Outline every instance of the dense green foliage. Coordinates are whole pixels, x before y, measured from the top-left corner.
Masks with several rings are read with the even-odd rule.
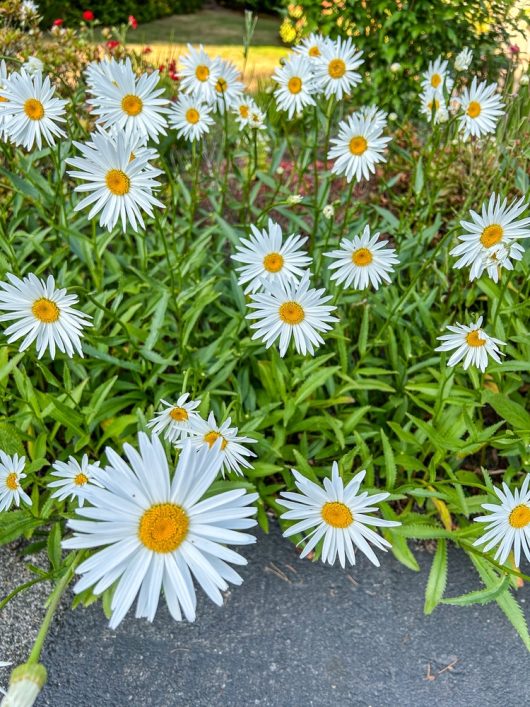
[[[129,15],[133,15],[138,22],[148,22],[167,15],[187,13],[195,11],[202,6],[202,0],[120,0],[120,2],[109,2],[105,0],[48,0],[40,0],[39,5],[39,11],[43,18],[43,23],[48,26],[57,18],[63,18],[67,24],[77,26],[82,20],[82,13],[86,10],[91,10],[98,21],[105,25],[114,25],[127,21]]]
[[[352,0],[317,3],[312,0],[303,0],[295,3],[284,0],[285,16],[281,31],[283,40],[291,44],[310,32],[318,30],[334,38],[340,34],[351,35],[359,49],[363,49],[365,62],[363,69],[368,73],[366,90],[368,99],[384,107],[402,110],[415,95],[415,81],[419,72],[423,71],[434,54],[453,55],[466,46],[472,49],[475,58],[472,70],[495,81],[500,71],[507,68],[509,61],[498,48],[509,43],[510,34],[520,21],[530,22],[530,18],[515,0],[496,0],[487,3],[477,0],[416,0],[412,2],[400,2],[396,0],[371,0],[367,2]],[[402,68],[394,80],[389,80],[388,68],[395,62],[400,63]]]

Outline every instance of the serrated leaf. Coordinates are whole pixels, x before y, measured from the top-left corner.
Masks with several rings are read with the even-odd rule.
[[[428,615],[435,609],[442,599],[445,590],[447,579],[447,544],[445,539],[439,539],[431,567],[425,593],[424,613]]]

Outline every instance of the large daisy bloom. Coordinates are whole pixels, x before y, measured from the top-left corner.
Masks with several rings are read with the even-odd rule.
[[[218,74],[215,85],[215,102],[217,109],[220,113],[224,113],[225,109],[229,109],[236,105],[243,95],[244,86],[240,79],[240,73],[233,63],[221,59],[218,56],[214,61],[215,72]]]
[[[338,284],[342,284],[346,287],[352,286],[360,290],[365,289],[371,285],[377,290],[382,281],[391,282],[390,273],[394,270],[393,266],[399,262],[395,254],[395,249],[386,247],[389,242],[385,240],[379,241],[379,233],[371,234],[368,224],[361,235],[357,235],[351,240],[344,238],[340,244],[341,248],[323,254],[335,260],[328,268],[337,270],[331,275],[331,280],[336,280]]]
[[[56,124],[65,122],[64,114],[66,101],[55,97],[55,89],[51,86],[50,79],[39,72],[31,76],[21,69],[20,73],[14,72],[2,80],[3,86],[0,90],[0,98],[5,100],[0,102],[0,112],[4,118],[4,129],[7,135],[16,145],[21,145],[30,151],[35,143],[39,150],[43,143],[50,145],[55,144],[55,137],[65,137],[65,132]]]
[[[447,326],[447,330],[452,333],[437,337],[443,343],[434,351],[454,351],[446,364],[452,368],[464,358],[464,371],[472,364],[483,372],[487,368],[489,355],[496,363],[501,363],[500,355],[505,355],[499,350],[498,345],[505,345],[505,343],[486,334],[481,327],[483,319],[482,315],[475,324],[463,325],[458,323],[454,326]]]
[[[249,125],[251,113],[257,111],[257,106],[253,98],[247,95],[243,95],[232,105],[232,111],[238,124],[240,129],[243,129]]]
[[[13,503],[19,508],[21,500],[28,505],[32,505],[31,499],[22,488],[20,482],[27,475],[23,472],[25,464],[25,456],[18,457],[18,455],[10,456],[0,450],[0,512],[8,510]]]
[[[332,329],[331,323],[339,320],[330,314],[337,306],[326,304],[332,299],[331,295],[324,295],[324,289],[317,290],[310,287],[308,271],[306,271],[299,283],[289,281],[285,282],[265,282],[265,292],[251,295],[251,301],[248,305],[253,311],[246,315],[246,319],[257,320],[250,328],[256,330],[252,339],[262,339],[267,349],[279,338],[279,350],[281,358],[286,354],[291,338],[293,338],[297,352],[303,355],[307,353],[313,355],[316,348],[325,342],[319,332],[324,332]]]
[[[315,86],[312,71],[312,67],[308,59],[301,55],[295,55],[282,66],[278,68],[272,78],[279,84],[274,93],[276,100],[277,108],[282,111],[287,111],[290,119],[296,113],[302,111],[305,106],[316,105],[313,96],[315,92]]]
[[[328,159],[336,159],[331,172],[340,175],[344,174],[349,182],[354,178],[358,181],[369,178],[371,173],[375,173],[375,164],[387,161],[382,153],[392,138],[381,136],[385,124],[380,121],[376,122],[371,119],[362,117],[357,114],[353,114],[339,123],[339,136],[331,140],[332,146],[328,153]]]
[[[388,498],[390,494],[386,492],[370,495],[365,491],[359,493],[361,484],[366,474],[364,470],[355,475],[346,486],[339,474],[338,465],[335,461],[332,466],[331,479],[325,478],[322,486],[311,481],[294,469],[295,483],[300,493],[282,492],[278,503],[289,509],[281,515],[281,520],[294,520],[298,521],[282,534],[287,537],[312,529],[310,533],[304,538],[307,542],[301,554],[302,558],[306,557],[322,539],[323,541],[321,558],[324,563],[334,564],[338,554],[340,564],[344,569],[347,559],[351,566],[355,564],[355,546],[375,565],[379,566],[379,561],[370,544],[384,551],[392,545],[368,526],[392,527],[402,525],[397,521],[386,520],[369,514],[378,510],[376,504]]]
[[[471,88],[465,87],[462,92],[460,99],[460,106],[463,112],[459,119],[459,127],[465,138],[472,136],[476,137],[495,132],[496,127],[499,116],[504,114],[504,105],[496,92],[498,84],[485,82],[478,83],[476,76],[472,81]]]
[[[242,239],[232,259],[244,265],[235,269],[239,272],[239,284],[248,284],[245,290],[245,294],[259,290],[263,285],[263,281],[277,282],[298,281],[311,261],[311,257],[301,248],[308,238],[294,234],[290,235],[283,243],[282,232],[280,225],[269,219],[267,228],[261,230],[251,224],[251,234],[248,239]]]
[[[241,531],[254,526],[255,507],[250,505],[258,498],[258,494],[247,494],[244,489],[237,489],[203,498],[216,478],[222,464],[220,445],[195,451],[188,443],[183,447],[175,472],[171,477],[164,450],[157,436],[138,435],[139,452],[128,444],[124,445],[125,461],[112,449],[106,450],[109,463],[105,473],[97,476],[103,488],[92,488],[89,505],[77,510],[80,519],[69,520],[68,525],[75,535],[62,543],[66,549],[102,548],[79,565],[77,572],[82,576],[73,589],[78,593],[90,588],[97,595],[116,583],[111,604],[110,628],[117,628],[137,596],[136,616],[154,620],[162,588],[168,608],[174,619],[194,621],[196,612],[196,594],[193,577],[215,604],[223,604],[222,592],[228,588],[228,582],[239,584],[243,581],[228,563],[244,565],[247,561],[224,544],[244,545],[256,542],[254,537]]]
[[[135,76],[129,57],[123,62],[109,63],[101,73],[92,73],[92,82],[88,89],[94,95],[88,102],[99,117],[99,121],[106,126],[115,126],[123,130],[129,136],[136,132],[157,142],[160,134],[166,135],[166,118],[168,99],[161,97],[165,89],[157,87],[160,73],[156,70],[150,74],[144,73],[139,77]]]
[[[87,455],[84,454],[80,464],[75,458],[70,456],[67,462],[57,461],[53,464],[54,471],[50,474],[57,479],[48,483],[48,487],[56,490],[52,493],[51,498],[57,498],[61,501],[69,497],[72,500],[77,499],[79,506],[83,506],[86,498],[89,497],[90,491],[94,484],[99,485],[97,478],[97,473],[99,470],[99,461],[90,463]]]
[[[164,208],[163,204],[153,196],[153,191],[160,186],[155,178],[162,172],[147,161],[148,154],[144,152],[134,153],[137,142],[137,136],[128,137],[120,132],[114,137],[100,133],[94,133],[89,143],[73,143],[81,153],[81,157],[66,159],[67,163],[76,168],[67,172],[72,177],[85,180],[85,184],[78,185],[74,191],[81,193],[90,192],[75,207],[75,212],[91,206],[88,216],[89,221],[100,212],[99,223],[110,231],[120,219],[125,232],[128,221],[136,232],[139,224],[143,229],[144,223],[140,208],[153,217],[153,206]]]
[[[484,516],[476,517],[474,521],[486,524],[484,534],[473,545],[485,544],[483,551],[487,552],[497,545],[498,546],[494,559],[503,565],[506,561],[509,554],[513,549],[516,568],[520,563],[521,549],[526,558],[530,563],[530,493],[529,488],[530,474],[526,474],[524,481],[520,489],[517,489],[512,493],[507,484],[503,482],[502,489],[494,486],[494,491],[500,501],[500,504],[482,504],[482,508],[492,512]]]
[[[238,436],[238,427],[231,427],[231,420],[229,416],[221,425],[217,424],[214,414],[210,412],[207,422],[198,416],[192,420],[192,434],[189,440],[193,447],[200,449],[204,447],[211,448],[221,439],[222,472],[231,471],[239,475],[243,475],[243,468],[253,468],[247,458],[256,456],[253,452],[243,445],[253,443],[257,440],[244,436]],[[182,442],[176,446],[182,446]]]
[[[454,267],[459,269],[470,265],[470,280],[480,277],[486,268],[491,278],[497,281],[499,268],[514,269],[508,258],[521,259],[524,249],[515,241],[530,237],[530,217],[519,219],[527,205],[524,197],[508,204],[507,198],[501,199],[500,195],[493,193],[487,201],[483,203],[480,214],[472,210],[470,211],[471,221],[462,220],[460,224],[466,233],[459,236],[460,243],[450,251],[450,255],[460,256]]]
[[[344,40],[339,37],[335,42],[331,42],[321,45],[321,57],[315,62],[314,69],[316,81],[327,98],[333,95],[339,100],[353,88],[361,82],[361,76],[356,70],[364,61],[361,57],[363,51],[357,51],[351,39]]]
[[[210,126],[214,124],[214,120],[211,116],[212,107],[193,96],[181,93],[177,101],[172,107],[170,115],[170,120],[171,126],[177,130],[178,137],[183,137],[192,142],[198,140],[205,134],[209,132]]]
[[[439,56],[434,62],[430,60],[427,71],[422,74],[422,86],[427,91],[434,91],[443,96],[444,91],[448,94],[450,93],[454,82],[450,76],[448,70],[448,61],[443,59]]]
[[[56,289],[54,278],[50,275],[46,281],[31,273],[22,280],[9,272],[6,276],[9,282],[0,282],[0,311],[5,311],[0,316],[0,321],[14,321],[4,332],[10,343],[23,338],[19,351],[24,351],[35,341],[39,359],[48,349],[53,360],[57,348],[71,358],[76,351],[83,358],[81,339],[84,327],[92,326],[90,321],[91,317],[74,308],[78,301],[77,295],[68,295],[66,288]]]
[[[220,73],[221,67],[218,62],[213,61],[204,50],[201,44],[197,50],[188,43],[188,54],[184,55],[180,60],[181,66],[180,76],[181,76],[180,86],[184,92],[189,93],[207,103],[212,103],[217,99],[216,86]]]
[[[152,419],[147,423],[147,427],[152,429],[153,433],[157,435],[163,433],[166,440],[174,444],[179,440],[192,434],[192,423],[200,418],[199,414],[196,410],[200,404],[201,400],[189,400],[189,393],[185,393],[179,397],[174,404],[163,399],[159,402],[164,406],[162,410],[158,411]]]
[[[307,37],[303,38],[299,44],[293,47],[294,52],[308,58],[313,62],[314,62],[320,58],[322,54],[322,50],[324,46],[333,47],[333,41],[319,33],[310,33]]]

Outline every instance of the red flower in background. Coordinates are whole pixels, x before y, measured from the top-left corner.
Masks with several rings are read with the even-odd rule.
[[[130,27],[134,30],[136,30],[138,26],[138,23],[136,19],[133,15],[129,15],[128,19],[128,23]]]
[[[82,14],[83,19],[86,21],[90,22],[94,20],[95,18],[94,13],[90,10],[85,10]]]
[[[60,18],[53,20],[53,26],[60,27],[64,22],[64,20]]]
[[[106,44],[107,48],[112,51],[114,49],[118,46],[119,46],[120,42],[116,40],[109,40]]]
[[[148,54],[152,52],[152,48],[147,46],[143,48],[143,54]]]

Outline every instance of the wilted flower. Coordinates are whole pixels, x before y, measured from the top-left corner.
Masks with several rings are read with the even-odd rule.
[[[470,66],[472,61],[473,55],[470,49],[466,47],[464,47],[461,52],[457,55],[455,59],[454,66],[455,70],[460,71],[464,71],[468,70]]]

